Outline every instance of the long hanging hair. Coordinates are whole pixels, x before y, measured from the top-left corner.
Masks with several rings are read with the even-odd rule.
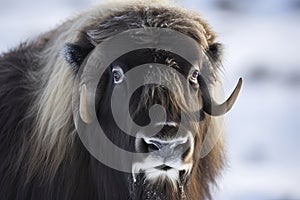
[[[125,183],[120,181],[111,182],[109,178],[113,177],[117,178],[121,172],[112,172],[113,170],[97,162],[84,148],[76,133],[72,115],[72,92],[76,74],[63,55],[64,43],[77,43],[85,46],[87,50],[86,56],[97,45],[108,38],[129,29],[149,27],[169,28],[180,32],[192,38],[199,43],[206,55],[207,69],[213,82],[219,82],[218,73],[221,58],[221,52],[219,44],[215,42],[216,35],[198,13],[183,8],[166,0],[153,0],[145,1],[132,1],[108,2],[85,11],[70,19],[55,29],[42,35],[35,40],[22,45],[8,53],[0,56],[0,82],[3,86],[0,90],[0,151],[7,153],[7,158],[1,152],[0,177],[0,194],[4,194],[8,198],[21,199],[23,194],[27,198],[76,198],[82,197],[94,198],[107,197],[110,190],[121,193],[124,189],[118,189],[118,185]],[[215,183],[219,173],[225,161],[223,140],[221,137],[211,152],[205,157],[195,163],[186,191],[186,199],[200,199],[209,198],[211,193],[210,185]],[[207,116],[212,130],[218,129],[218,125],[211,117]],[[195,140],[198,148],[203,141],[204,134]],[[119,194],[113,197],[118,198],[123,196]],[[97,192],[102,186],[101,194]],[[208,129],[204,124],[203,129]]]

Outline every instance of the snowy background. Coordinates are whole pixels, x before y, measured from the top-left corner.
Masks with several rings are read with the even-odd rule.
[[[229,166],[220,180],[220,187],[215,190],[215,199],[222,200],[300,200],[300,38],[300,0],[181,0],[180,3],[186,6],[200,11],[219,35],[218,40],[224,44],[226,49],[225,54],[224,66],[226,70],[224,76],[225,91],[228,95],[235,85],[239,77],[243,77],[244,83],[241,94],[236,104],[231,112],[227,114],[227,152],[229,160]],[[54,0],[50,1],[32,0],[0,0],[0,52],[4,52],[12,48],[22,41],[35,36],[54,27],[76,12],[88,7],[97,1],[93,0]]]

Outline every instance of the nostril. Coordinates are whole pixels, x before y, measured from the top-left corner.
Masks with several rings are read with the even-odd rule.
[[[174,150],[180,150],[188,148],[189,142],[187,139],[186,141],[182,142],[180,142],[174,143]]]
[[[154,144],[147,144],[147,148],[148,152],[151,152],[159,150],[159,148]]]
[[[160,150],[163,146],[161,142],[152,138],[143,138],[143,142],[146,150],[147,152],[151,152]]]
[[[172,155],[178,154],[178,156],[180,156],[185,153],[185,150],[189,148],[188,147],[189,142],[188,138],[178,138],[171,140],[166,141],[158,138],[150,138],[144,137],[146,138],[142,138],[142,146],[143,152],[147,153],[157,151],[161,157],[168,157]],[[166,148],[163,147],[168,147]]]
[[[154,168],[156,169],[166,171],[170,170],[171,168],[172,170],[172,167],[164,164],[156,167]]]

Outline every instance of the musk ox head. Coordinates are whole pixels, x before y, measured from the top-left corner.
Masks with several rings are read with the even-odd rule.
[[[224,162],[222,138],[217,137],[214,141],[206,141],[211,147],[203,157],[203,145],[208,134],[219,134],[215,117],[223,115],[231,108],[238,95],[241,85],[241,80],[229,98],[222,105],[213,101],[212,92],[218,80],[218,71],[221,61],[221,44],[214,42],[215,36],[206,23],[196,14],[179,8],[154,4],[146,6],[141,5],[124,7],[120,11],[112,13],[99,21],[84,28],[75,42],[65,44],[64,53],[66,59],[77,74],[79,89],[78,101],[75,106],[82,122],[79,129],[85,126],[81,138],[98,129],[91,125],[95,122],[100,125],[105,136],[101,139],[83,139],[86,145],[98,141],[89,151],[94,153],[103,152],[114,161],[105,164],[115,169],[133,173],[131,177],[123,176],[128,181],[131,198],[136,199],[179,199],[183,198],[194,199],[209,197],[209,184],[214,182],[216,177]],[[110,142],[114,145],[133,154],[123,154],[116,150],[108,150]],[[119,166],[111,166],[116,159]],[[96,87],[90,93],[89,88]],[[189,38],[185,40],[180,37]],[[92,102],[92,106],[87,105]]]

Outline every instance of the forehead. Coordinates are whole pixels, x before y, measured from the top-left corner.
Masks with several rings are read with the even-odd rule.
[[[198,67],[201,71],[202,65],[205,61],[205,53],[199,44],[189,37],[179,32],[169,29],[145,28],[140,29],[134,29],[128,30],[107,39],[95,47],[95,48],[88,57],[84,65],[84,72],[88,74],[92,74],[96,77],[101,77],[104,71],[110,69],[115,65],[122,67],[125,72],[140,65],[153,63],[165,66],[170,66],[169,69],[175,69],[185,76],[188,74],[192,67]]]
[[[199,66],[198,67],[199,62],[195,60],[193,63],[191,63],[181,56],[171,52],[164,50],[152,48],[143,48],[145,49],[140,49],[129,52],[123,55],[118,58],[111,64],[111,68],[120,67],[126,72],[127,71],[135,67],[145,64],[151,64],[151,63],[164,65],[167,67],[171,67],[175,69],[179,72],[183,74],[188,74],[191,68],[198,68]]]

